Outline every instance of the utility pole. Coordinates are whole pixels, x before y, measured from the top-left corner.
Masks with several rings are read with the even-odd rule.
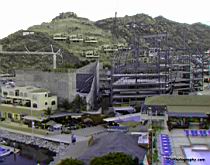
[[[31,120],[31,126],[32,130],[30,131],[32,131],[32,135],[31,136],[33,140],[33,132],[34,122],[35,121]],[[31,109],[30,107],[31,113],[31,118],[32,116],[32,106],[33,106],[31,101]]]

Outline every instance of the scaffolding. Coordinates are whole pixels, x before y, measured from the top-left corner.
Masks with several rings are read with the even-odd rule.
[[[194,92],[203,90],[203,83],[204,55],[197,50],[185,49],[178,49],[166,48],[162,46],[164,41],[166,44],[168,37],[167,32],[162,34],[156,34],[142,37],[147,43],[148,41],[151,48],[140,48],[138,41],[131,45],[131,50],[123,51],[125,52],[119,51],[114,53],[112,61],[111,80],[111,88],[110,86],[111,94],[111,102],[113,106],[120,105],[128,105],[133,106],[144,101],[146,97],[158,95],[166,95],[175,94],[186,95]]]

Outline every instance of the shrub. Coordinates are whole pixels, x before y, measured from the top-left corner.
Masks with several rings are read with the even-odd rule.
[[[85,164],[81,161],[76,159],[69,158],[71,159],[65,159],[63,160],[59,163],[56,165],[83,165]]]
[[[139,163],[137,158],[134,158],[133,160],[132,156],[128,155],[127,155],[123,153],[117,152],[119,153],[110,153],[106,155],[101,157],[97,157],[91,160],[90,165],[138,165]]]

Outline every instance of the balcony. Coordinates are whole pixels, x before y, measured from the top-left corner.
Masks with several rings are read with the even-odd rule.
[[[31,107],[31,101],[29,100],[13,99],[14,98],[3,98],[1,101],[1,105],[12,107],[22,108],[26,108],[27,109]]]

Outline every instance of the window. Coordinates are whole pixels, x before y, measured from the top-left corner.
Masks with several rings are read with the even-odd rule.
[[[52,100],[51,105],[55,105],[56,103],[57,102],[53,101]]]
[[[3,92],[3,95],[6,96],[9,94],[7,92]]]
[[[47,97],[47,94],[45,94],[45,97]]]
[[[37,96],[35,95],[33,95],[32,98],[33,100],[37,100]]]
[[[27,97],[27,93],[24,93],[24,97]]]
[[[8,118],[12,119],[12,114],[10,113],[8,113]]]
[[[21,92],[20,91],[20,96],[23,97],[23,93]]]
[[[10,96],[14,96],[14,92],[10,91],[9,94]]]
[[[15,90],[15,96],[19,96],[19,90]]]
[[[18,120],[18,114],[15,114],[14,117],[15,120]]]
[[[37,108],[37,104],[35,102],[33,105],[33,108]]]
[[[45,101],[45,105],[48,105],[47,101],[46,103]]]

